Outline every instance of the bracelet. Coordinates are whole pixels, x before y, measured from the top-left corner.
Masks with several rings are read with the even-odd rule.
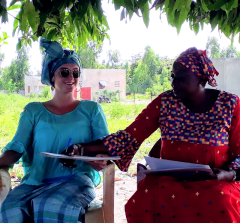
[[[81,156],[85,155],[84,154],[84,148],[81,144],[77,144],[80,157]]]

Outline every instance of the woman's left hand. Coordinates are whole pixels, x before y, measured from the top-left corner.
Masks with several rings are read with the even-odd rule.
[[[234,175],[233,171],[231,170],[228,171],[216,168],[213,168],[213,171],[216,176],[217,181],[218,180],[229,181],[233,181]]]
[[[99,171],[103,169],[107,166],[107,160],[102,160],[100,161],[92,161],[86,162],[89,164],[97,171]],[[96,157],[109,157],[108,155],[104,154],[97,154]]]

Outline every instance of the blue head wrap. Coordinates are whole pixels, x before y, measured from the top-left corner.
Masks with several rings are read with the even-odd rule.
[[[54,75],[54,73],[58,68],[64,64],[68,64],[70,63],[75,64],[79,66],[80,69],[81,65],[76,52],[69,50],[63,50],[61,44],[55,41],[51,41],[41,37],[40,42],[40,46],[44,48],[45,48],[45,53],[46,53],[43,61],[41,77],[41,82],[44,84],[55,87],[54,86],[54,84],[51,80]]]

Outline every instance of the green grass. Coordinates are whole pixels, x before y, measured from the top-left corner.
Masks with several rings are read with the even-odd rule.
[[[144,94],[135,94],[135,100],[150,100],[151,99],[150,95]],[[130,94],[132,95],[128,95],[127,94],[126,99],[131,100],[129,99],[134,100],[134,94]]]
[[[18,95],[11,94],[9,95],[0,93],[0,133],[1,137],[0,144],[0,150],[12,139],[15,133],[19,120],[19,116],[26,104],[33,101],[44,101],[49,100],[44,98],[28,98]],[[136,116],[146,107],[146,104],[127,104],[119,102],[115,102],[113,103],[101,104],[107,119],[110,134],[111,133],[124,129],[135,120]],[[160,133],[161,132],[157,131],[144,141],[139,150],[134,157],[134,161],[141,160],[149,151],[154,144],[160,137]]]

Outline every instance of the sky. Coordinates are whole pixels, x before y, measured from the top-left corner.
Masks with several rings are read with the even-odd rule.
[[[109,33],[110,37],[110,41],[106,39],[103,45],[103,51],[99,59],[100,62],[105,59],[106,61],[107,50],[118,50],[121,56],[121,60],[130,60],[132,55],[144,52],[144,48],[149,45],[153,49],[155,53],[162,57],[166,56],[169,58],[174,58],[182,52],[186,50],[187,48],[195,46],[199,49],[205,49],[206,43],[209,36],[214,36],[218,38],[221,48],[225,48],[232,42],[228,39],[220,32],[216,29],[212,31],[210,25],[204,25],[204,30],[200,30],[197,35],[192,31],[190,29],[187,23],[183,24],[179,35],[176,30],[176,29],[168,24],[166,16],[163,13],[160,17],[160,12],[153,9],[150,12],[150,20],[148,29],[143,22],[142,18],[135,15],[132,17],[131,21],[127,20],[120,21],[120,17],[121,9],[116,11],[115,10],[113,4],[108,4],[107,1],[102,1],[104,11],[110,27]],[[39,48],[39,43],[35,41],[30,52],[30,65],[32,74],[34,74],[41,69],[41,58]],[[8,41],[9,45],[5,45],[0,49],[5,55],[4,66],[10,65],[11,61],[16,55],[16,49],[17,37],[11,37]],[[0,30],[6,32],[10,37],[12,32],[12,24],[13,20],[11,16],[9,16],[10,24],[2,25]],[[234,45],[240,52],[240,45],[238,42],[238,37],[236,37],[234,41]],[[14,12],[10,13],[14,15]]]

